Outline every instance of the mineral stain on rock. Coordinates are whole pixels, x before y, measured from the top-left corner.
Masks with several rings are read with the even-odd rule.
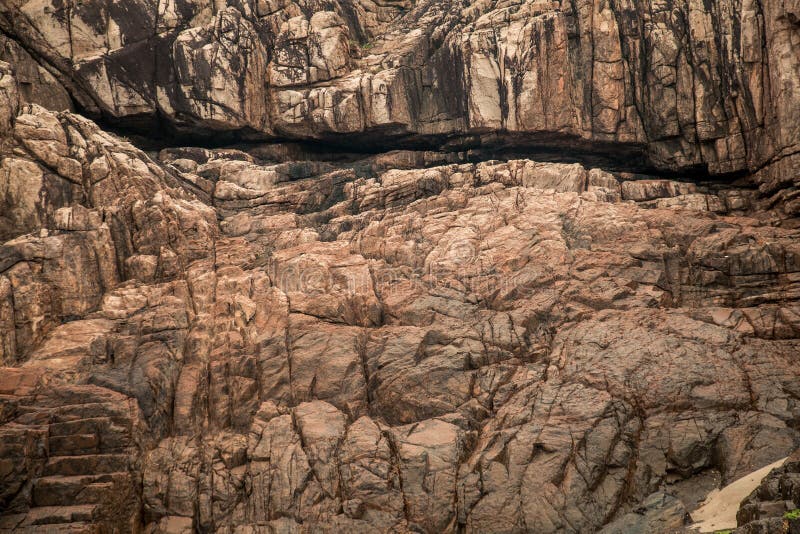
[[[792,532],[799,528],[800,354],[800,4],[757,0],[684,1],[240,0],[3,0],[0,6],[0,532],[285,533],[315,532],[690,533],[692,515],[707,494],[788,456],[737,506],[737,534]]]

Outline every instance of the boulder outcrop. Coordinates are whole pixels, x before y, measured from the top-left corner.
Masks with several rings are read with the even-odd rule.
[[[494,2],[327,0],[62,2],[14,0],[0,3],[0,374],[0,532],[38,532],[674,532],[710,490],[792,454],[796,455],[741,506],[741,532],[770,532],[794,496],[800,429],[800,264],[798,6],[788,2]],[[154,125],[164,130],[140,147],[108,129],[134,134]],[[588,155],[605,151],[603,161],[632,157],[617,168],[592,165]]]
[[[500,2],[327,0],[236,1],[180,0],[165,2],[87,0],[83,3],[13,0],[0,6],[0,26],[21,62],[24,80],[33,93],[59,96],[66,89],[86,113],[122,124],[136,125],[147,119],[196,134],[233,131],[270,138],[334,139],[341,134],[375,142],[376,135],[391,143],[430,142],[545,144],[557,150],[565,139],[588,146],[605,142],[636,147],[653,168],[678,170],[701,167],[714,174],[760,170],[788,157],[796,176],[800,134],[800,23],[800,7],[790,1],[728,0],[718,3],[637,0],[618,4],[601,0]]]

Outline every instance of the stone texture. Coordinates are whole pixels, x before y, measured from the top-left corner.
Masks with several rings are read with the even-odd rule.
[[[565,139],[582,146],[608,142],[641,150],[651,164],[662,169],[706,168],[713,174],[760,169],[797,154],[800,141],[800,57],[797,52],[799,12],[796,3],[730,0],[719,3],[637,0],[616,4],[594,0],[541,2],[532,0],[459,2],[454,1],[274,0],[257,2],[193,0],[58,3],[36,0],[13,0],[0,8],[0,26],[8,36],[5,56],[19,59],[18,77],[36,96],[50,94],[54,107],[64,107],[64,88],[88,112],[134,126],[147,117],[200,134],[234,130],[268,137],[329,138],[335,134],[351,134],[374,143],[374,137],[436,139],[448,134],[491,143],[492,134],[510,135],[521,143],[543,143],[557,149]],[[41,66],[32,66],[29,51]]]
[[[348,162],[291,160],[271,163],[236,150],[167,150],[154,159],[77,116],[24,104],[14,120],[3,164],[8,220],[2,255],[3,427],[7,440],[3,472],[4,524],[31,529],[45,523],[71,528],[113,520],[152,532],[324,528],[353,531],[589,531],[682,526],[683,505],[674,495],[716,471],[724,483],[787,454],[800,444],[796,429],[799,241],[791,223],[748,191],[667,180],[626,181],[624,176],[582,166],[516,160],[436,165],[436,156],[397,152]],[[118,488],[140,513],[122,519],[106,511]],[[78,419],[60,417],[64,395],[91,408]]]
[[[702,494],[794,452],[800,445],[800,225],[797,218],[797,5],[757,3],[637,3],[317,1],[61,3],[14,1],[0,4],[3,59],[0,63],[0,511],[0,530],[12,532],[679,532]],[[786,525],[782,513],[797,504],[791,460],[744,502],[739,517],[742,532],[771,532]],[[67,108],[72,107],[114,126],[161,125],[174,142],[148,153]],[[567,156],[570,151],[632,161],[607,168]],[[550,162],[513,154],[532,143],[547,147]],[[215,140],[204,147],[175,146],[209,132]]]
[[[798,510],[800,499],[800,453],[794,452],[781,467],[775,469],[764,479],[756,490],[742,502],[737,517],[738,528],[734,531],[738,534],[750,534],[766,532],[797,532],[800,527],[799,519],[787,513]]]

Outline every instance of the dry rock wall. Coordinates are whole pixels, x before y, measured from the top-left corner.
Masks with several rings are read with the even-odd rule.
[[[689,514],[709,491],[795,452],[800,445],[800,170],[800,7],[796,2],[594,1],[549,2],[341,0],[0,1],[0,439],[0,532],[292,533],[309,532],[682,532]],[[797,498],[793,459],[742,504],[741,533],[771,532]],[[526,150],[550,156],[604,152],[605,161],[632,159],[629,170],[524,157]],[[136,146],[144,130],[156,141]]]

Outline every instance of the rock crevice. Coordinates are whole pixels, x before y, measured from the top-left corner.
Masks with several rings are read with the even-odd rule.
[[[708,491],[791,454],[799,447],[800,228],[798,224],[797,5],[731,0],[720,2],[466,2],[335,0],[208,3],[200,0],[59,3],[11,1],[0,6],[0,102],[0,528],[10,532],[624,532],[677,532]],[[745,501],[739,515],[742,532],[767,532],[794,498],[791,460]],[[136,146],[77,112],[123,129],[155,119],[181,138]],[[178,146],[201,135],[206,143]]]

